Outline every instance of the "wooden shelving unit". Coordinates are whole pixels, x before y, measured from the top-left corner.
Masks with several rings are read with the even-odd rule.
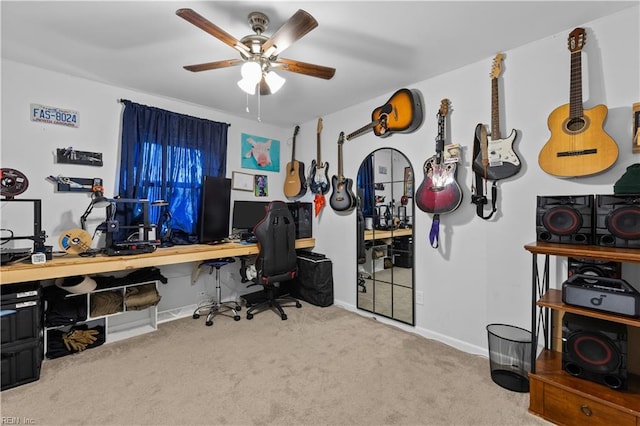
[[[562,302],[562,291],[549,288],[549,273],[548,264],[550,256],[559,256],[612,261],[640,263],[640,250],[565,244],[543,243],[531,243],[524,248],[533,254],[532,299],[532,371],[530,375],[530,402],[529,411],[556,424],[605,425],[619,425],[640,426],[640,375],[628,374],[628,390],[615,390],[601,384],[570,375],[562,369],[562,353],[551,349],[549,335],[545,335],[545,349],[537,356],[538,337],[537,332],[540,321],[547,323],[543,330],[549,331],[549,312],[554,311],[560,313],[569,312],[581,315],[624,324],[630,327],[640,328],[640,319],[569,305]],[[545,266],[542,274],[539,273],[537,255],[544,255]],[[640,349],[629,346],[628,358],[640,356]]]

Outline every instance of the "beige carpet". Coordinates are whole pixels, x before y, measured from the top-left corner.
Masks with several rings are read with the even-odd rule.
[[[217,317],[212,327],[205,327],[203,318],[196,320],[188,318],[162,324],[157,332],[92,349],[83,353],[44,362],[40,380],[1,393],[2,419],[9,417],[39,425],[188,425],[496,425],[539,425],[548,424],[527,412],[529,394],[507,391],[490,381],[488,359],[463,353],[452,348],[337,307],[321,308],[304,303],[303,309],[287,308],[289,320],[283,321],[274,313],[267,311],[258,314],[249,322],[244,316],[238,323],[227,317]]]

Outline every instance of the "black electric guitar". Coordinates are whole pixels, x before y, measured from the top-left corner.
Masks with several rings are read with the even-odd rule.
[[[424,177],[423,181],[417,189],[415,198],[416,204],[421,210],[428,213],[443,214],[454,211],[460,204],[462,200],[462,191],[456,179],[457,164],[453,162],[448,163],[444,161],[443,155],[445,140],[445,119],[449,110],[449,103],[448,99],[443,99],[438,113],[438,134],[436,138],[436,155],[431,157],[425,162],[423,167]]]
[[[609,168],[616,162],[618,155],[618,146],[614,139],[604,131],[603,126],[608,110],[604,104],[597,105],[590,109],[584,109],[582,101],[582,66],[581,55],[582,49],[586,42],[586,31],[582,28],[576,28],[569,34],[568,47],[571,53],[570,74],[570,102],[556,108],[548,117],[548,126],[551,132],[551,137],[539,153],[538,162],[542,170],[552,175],[563,177],[572,177],[592,175],[603,171]]]
[[[296,137],[299,131],[299,126],[296,126],[294,130],[292,146],[292,156],[291,160],[286,167],[287,175],[284,184],[284,193],[286,197],[291,198],[299,197],[305,194],[307,190],[306,180],[304,174],[304,163],[299,161],[295,160],[295,151]]]
[[[372,111],[372,122],[351,133],[346,137],[347,141],[363,134],[368,131],[373,129],[375,135],[381,137],[386,137],[394,133],[409,133],[414,131],[422,124],[423,118],[422,100],[416,90],[403,88],[395,92],[385,104]]]
[[[343,174],[343,169],[342,148],[344,141],[344,132],[341,132],[338,140],[338,174],[332,177],[332,183],[333,191],[330,200],[331,207],[336,211],[349,211],[356,207],[356,198],[352,190],[353,180],[348,178],[345,178]]]
[[[317,129],[317,159],[312,161],[311,168],[309,174],[309,187],[313,193],[322,195],[327,194],[330,188],[328,174],[329,162],[322,163],[321,158],[321,133],[323,126],[323,122],[322,118],[318,118]]]
[[[498,53],[494,59],[490,75],[492,87],[491,114],[491,131],[487,132],[487,136],[483,141],[482,137],[486,129],[482,129],[485,125],[481,123],[477,125],[474,133],[475,143],[481,144],[482,149],[474,159],[472,167],[473,171],[481,175],[484,179],[497,180],[508,178],[518,173],[521,168],[521,163],[519,158],[513,149],[513,144],[517,136],[517,132],[514,128],[506,139],[501,139],[500,124],[498,78],[502,69],[501,65],[503,57],[502,53]]]

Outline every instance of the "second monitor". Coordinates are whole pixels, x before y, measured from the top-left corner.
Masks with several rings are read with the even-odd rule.
[[[232,227],[235,232],[243,232],[251,234],[254,227],[265,215],[267,206],[270,202],[254,201],[246,201],[236,200],[234,203],[232,221]],[[296,238],[312,238],[312,203],[298,202],[288,202],[287,205],[293,217],[296,227]]]

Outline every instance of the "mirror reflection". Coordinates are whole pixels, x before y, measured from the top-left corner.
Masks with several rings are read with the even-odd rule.
[[[399,150],[384,148],[373,152],[364,159],[359,169],[356,181],[356,189],[358,198],[357,215],[358,226],[357,245],[357,308],[409,324],[414,325],[413,233],[414,205],[414,173],[409,161]]]

